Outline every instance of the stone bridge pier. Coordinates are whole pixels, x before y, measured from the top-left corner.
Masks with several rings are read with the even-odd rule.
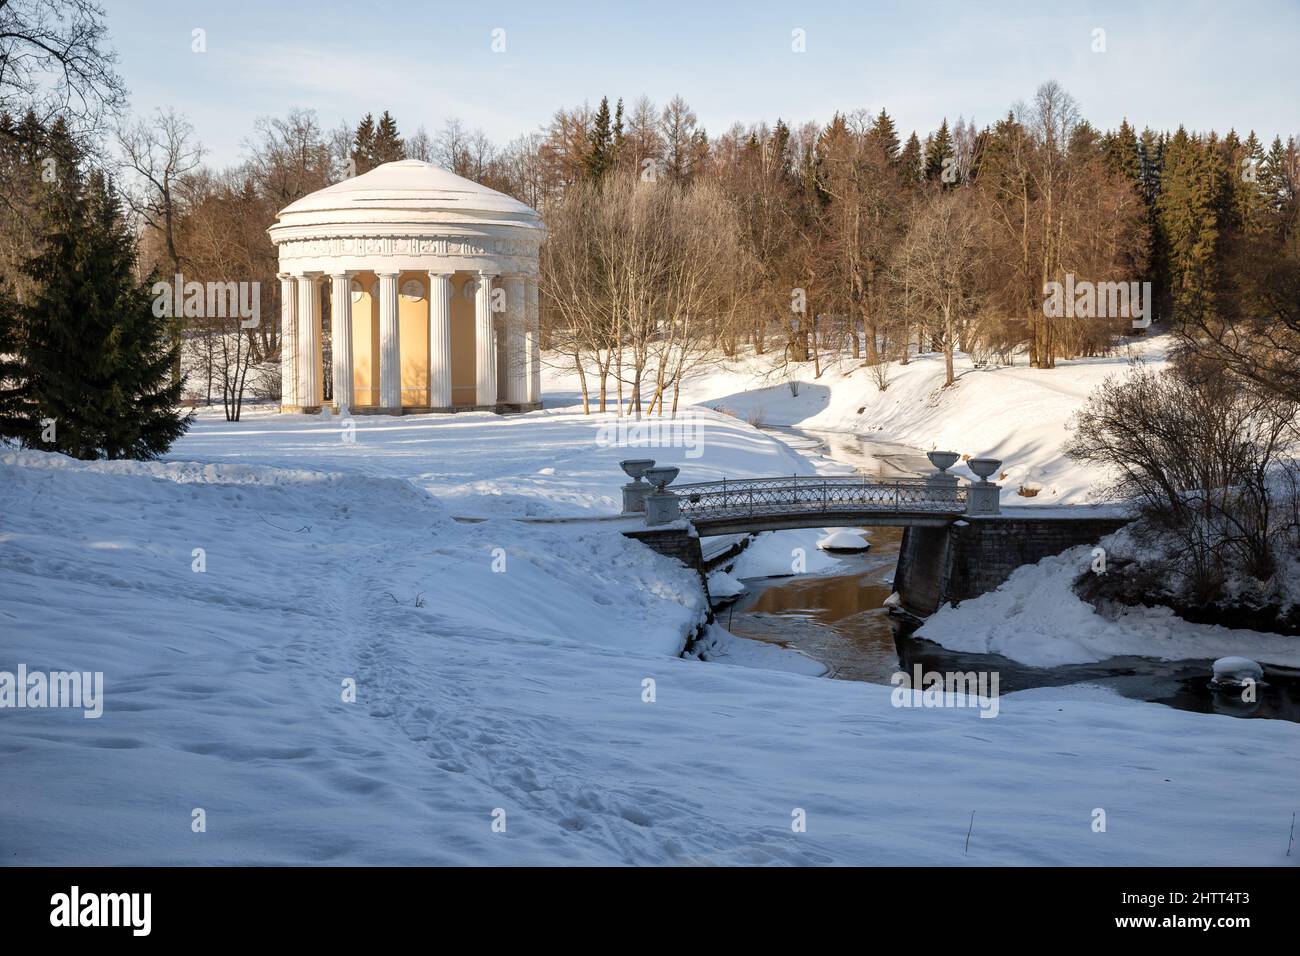
[[[918,617],[929,616],[945,604],[970,599],[1000,587],[1016,568],[1060,553],[1079,544],[1092,544],[1128,523],[1129,518],[1096,516],[1091,509],[1080,509],[1079,517],[1061,513],[1067,508],[1056,508],[1051,515],[998,515],[966,518],[945,527],[909,527],[904,529],[893,587],[901,599],[901,608]]]

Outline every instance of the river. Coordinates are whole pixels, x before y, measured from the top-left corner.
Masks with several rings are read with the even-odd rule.
[[[925,670],[998,672],[1002,694],[1035,687],[1086,684],[1105,686],[1126,697],[1198,712],[1300,721],[1300,670],[1265,665],[1264,681],[1253,704],[1242,703],[1238,697],[1210,690],[1211,660],[1168,661],[1144,657],[1115,657],[1096,663],[1033,668],[998,655],[955,652],[912,635],[916,623],[890,612],[883,604],[891,592],[902,529],[882,527],[865,532],[872,548],[865,553],[841,555],[845,569],[836,575],[745,579],[747,591],[734,604],[719,611],[719,620],[737,636],[793,648],[825,665],[829,678],[888,684],[892,675],[921,664]],[[768,429],[794,448],[834,459],[870,476],[907,477],[930,470],[924,452],[903,445],[865,440],[850,434],[775,427]]]

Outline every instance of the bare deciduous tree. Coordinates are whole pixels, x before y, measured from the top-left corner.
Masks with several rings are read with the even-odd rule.
[[[107,31],[103,7],[92,0],[8,0],[0,5],[0,113],[19,115],[31,110],[43,126],[60,115],[80,133],[96,133],[107,119],[121,112],[126,102],[126,88],[115,70],[116,56],[106,45]]]
[[[170,267],[174,273],[182,273],[182,257],[176,241],[176,224],[183,208],[182,185],[185,178],[200,168],[204,148],[196,139],[192,125],[174,110],[160,108],[152,122],[142,119],[122,124],[117,131],[117,144],[122,156],[122,165],[135,180],[124,194],[131,210],[144,224],[158,232],[163,238]]]
[[[984,259],[984,248],[980,235],[979,222],[969,190],[933,191],[924,201],[911,228],[900,245],[891,267],[895,286],[906,287],[908,294],[906,306],[912,323],[944,352],[945,360],[945,388],[955,383],[953,356],[965,325],[975,317],[981,307],[980,266]]]

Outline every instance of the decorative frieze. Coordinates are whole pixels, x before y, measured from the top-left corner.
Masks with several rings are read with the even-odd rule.
[[[477,258],[498,256],[536,259],[539,253],[539,241],[525,238],[458,236],[340,236],[284,240],[280,245],[280,258],[288,259],[331,257],[400,256],[429,256]]]

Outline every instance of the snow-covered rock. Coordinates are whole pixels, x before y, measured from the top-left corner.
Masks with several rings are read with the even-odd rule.
[[[1219,686],[1230,687],[1239,687],[1249,682],[1260,683],[1263,678],[1263,668],[1259,663],[1246,657],[1236,656],[1226,656],[1213,661],[1213,683]]]
[[[708,578],[709,594],[716,600],[722,600],[738,596],[746,591],[745,585],[738,579],[726,571],[720,570],[711,573]]]
[[[823,551],[858,552],[867,551],[870,547],[870,542],[864,538],[861,531],[846,529],[836,529],[825,537],[818,540],[817,547]]]

